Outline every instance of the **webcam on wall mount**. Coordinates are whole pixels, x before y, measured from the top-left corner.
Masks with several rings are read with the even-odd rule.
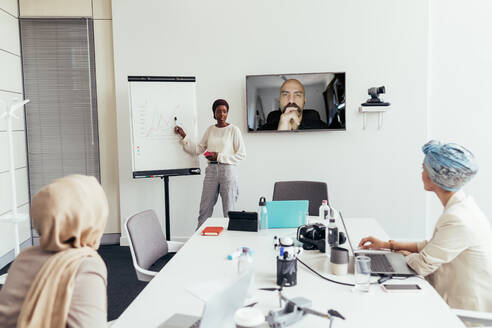
[[[386,87],[383,86],[379,87],[373,87],[368,89],[368,94],[372,97],[365,102],[360,105],[364,106],[389,106],[390,104],[389,102],[385,102],[380,99],[378,95],[386,93],[385,92],[385,88]]]

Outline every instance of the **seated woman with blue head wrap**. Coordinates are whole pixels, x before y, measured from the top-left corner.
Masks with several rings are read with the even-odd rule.
[[[381,241],[373,237],[362,238],[358,246],[365,249],[386,248],[403,253],[406,257],[407,264],[419,274],[425,276],[447,303],[454,308],[488,312],[492,312],[492,243],[492,232],[490,223],[471,196],[465,194],[462,188],[478,171],[478,166],[472,153],[465,148],[456,144],[444,144],[434,141],[430,141],[422,147],[425,157],[423,163],[422,180],[426,191],[434,192],[444,206],[443,214],[438,219],[432,238],[428,241],[410,242]]]
[[[433,140],[424,145],[422,149],[425,155],[423,166],[429,178],[439,187],[447,191],[454,192],[459,190],[477,173],[478,169],[475,159],[472,153],[465,148],[455,144],[441,144]]]

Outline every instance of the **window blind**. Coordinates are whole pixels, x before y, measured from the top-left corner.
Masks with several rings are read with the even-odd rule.
[[[20,23],[24,84],[25,98],[30,99],[30,103],[26,107],[26,125],[29,181],[31,197],[45,185],[57,178],[72,174],[81,174],[94,176],[100,181],[97,108],[93,30],[93,23],[91,19],[33,19],[21,18]]]

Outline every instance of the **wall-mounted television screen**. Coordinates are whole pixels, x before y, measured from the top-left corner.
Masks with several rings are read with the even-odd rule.
[[[305,73],[298,74],[250,75],[246,77],[247,111],[248,131],[252,132],[259,131],[291,131],[314,130],[345,130],[346,125],[345,118],[345,73]]]

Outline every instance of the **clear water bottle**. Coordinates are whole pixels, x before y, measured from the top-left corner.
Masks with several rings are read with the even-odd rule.
[[[323,200],[321,205],[319,209],[319,222],[325,225],[325,255],[329,256],[330,252],[327,250],[329,250],[328,237],[329,214],[330,208],[328,205],[327,200]]]
[[[259,230],[264,230],[268,229],[268,215],[266,205],[266,201],[265,197],[260,197],[259,204]]]
[[[331,208],[330,207],[329,214],[329,220],[326,231],[326,239],[325,241],[328,245],[325,246],[333,247],[337,247],[339,243],[338,244],[339,233],[338,231],[338,227],[335,221],[335,211]]]
[[[319,209],[319,219],[321,223],[327,224],[327,222],[329,219],[329,212],[330,208],[328,205],[327,200],[323,200],[322,203],[322,204]]]
[[[253,252],[250,248],[246,247],[242,247],[242,252],[241,256],[239,256],[237,264],[237,270],[238,274],[241,274],[247,271],[252,267],[253,263]]]

